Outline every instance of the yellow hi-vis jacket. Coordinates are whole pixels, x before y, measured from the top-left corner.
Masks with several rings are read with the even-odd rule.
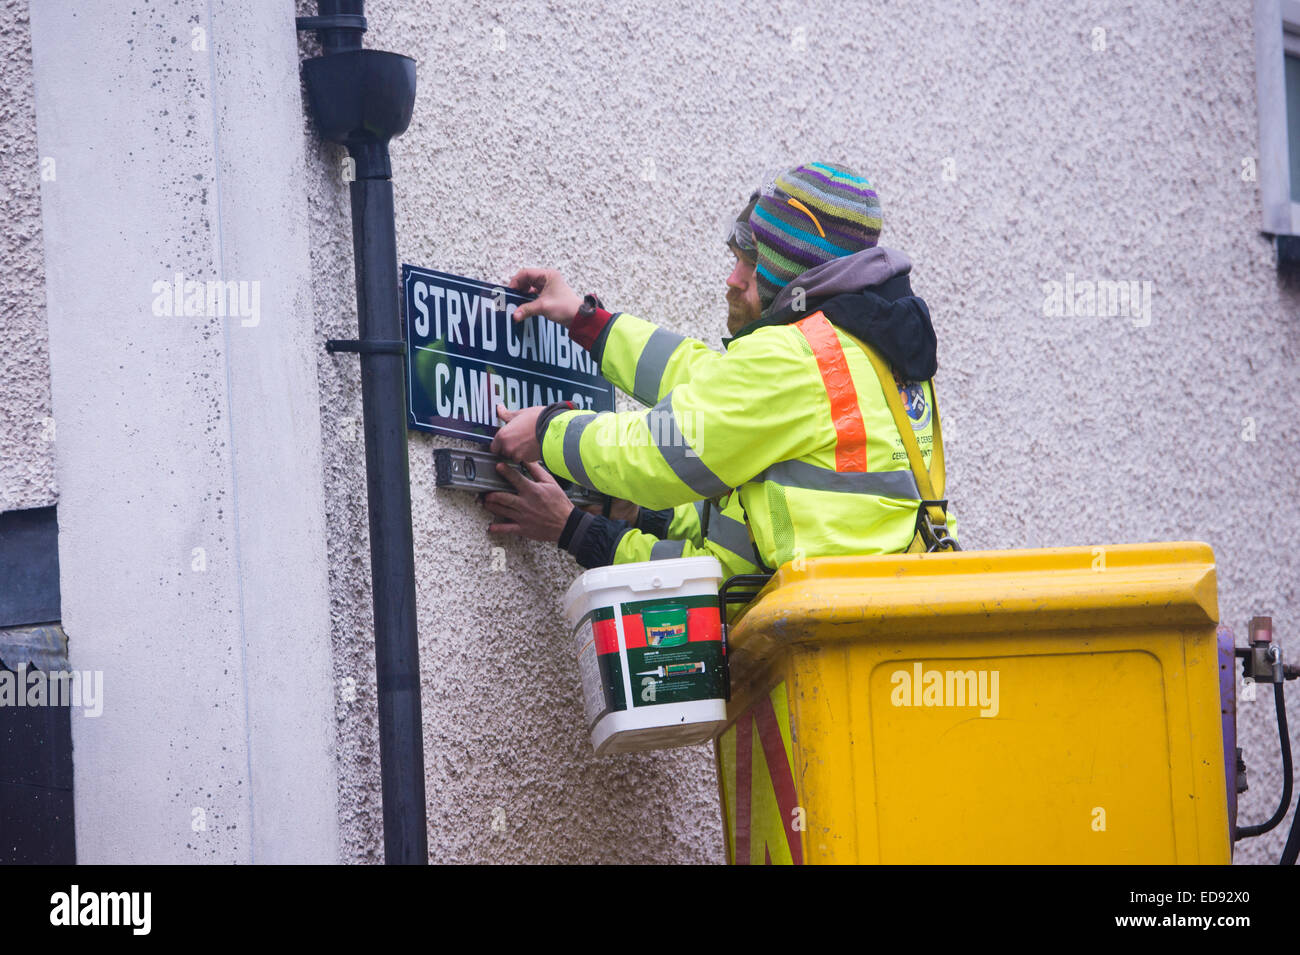
[[[734,340],[724,354],[625,312],[612,317],[599,358],[603,377],[651,407],[635,412],[562,411],[548,422],[542,441],[542,461],[552,472],[604,493],[660,510],[737,492],[757,554],[772,569],[796,559],[835,555],[896,553],[907,550],[915,537],[919,492],[876,372],[862,348],[818,311],[793,324],[765,326]],[[900,387],[927,469],[930,461],[934,399],[931,382]],[[956,520],[949,508],[948,530],[956,541]]]
[[[733,494],[720,505],[712,501],[708,520],[707,537],[703,534],[705,500],[679,505],[673,509],[672,517],[663,538],[632,528],[619,539],[613,558],[615,564],[652,560],[702,556],[712,556],[718,559],[725,578],[733,575],[758,573],[759,569],[754,563],[753,546],[738,495]]]

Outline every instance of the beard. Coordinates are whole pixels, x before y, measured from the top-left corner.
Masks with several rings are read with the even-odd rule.
[[[728,295],[727,300],[728,309],[727,322],[729,331],[733,333],[760,317],[750,304],[740,299]]]

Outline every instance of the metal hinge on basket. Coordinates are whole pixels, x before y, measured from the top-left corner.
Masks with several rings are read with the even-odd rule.
[[[944,500],[923,500],[919,502],[916,528],[928,552],[943,550],[960,551],[960,546],[949,534],[946,523],[936,524],[930,516],[929,508],[933,506],[941,509],[946,518],[948,501]]]

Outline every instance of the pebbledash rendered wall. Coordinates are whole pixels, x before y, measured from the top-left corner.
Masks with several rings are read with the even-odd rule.
[[[0,104],[0,118],[5,134],[5,160],[0,166],[0,319],[0,415],[0,511],[48,506],[56,502],[53,419],[50,405],[48,347],[44,297],[44,264],[41,231],[40,182],[36,136],[28,0],[0,0],[0,86],[5,92]]]
[[[413,55],[421,84],[412,128],[392,148],[402,260],[501,282],[522,264],[560,267],[579,290],[717,345],[729,259],[718,230],[766,168],[826,157],[871,176],[884,202],[883,244],[906,251],[937,326],[950,489],[966,548],[1014,548],[1200,538],[1216,548],[1222,620],[1242,635],[1249,615],[1270,612],[1292,656],[1300,654],[1291,492],[1297,467],[1295,374],[1300,296],[1278,278],[1255,187],[1241,172],[1257,149],[1252,16],[1237,2],[929,5],[920,3],[565,4],[370,0],[366,45]],[[352,250],[341,152],[316,140],[302,110],[296,70],[315,40],[291,41],[292,2],[85,5],[33,0],[37,96],[22,0],[3,0],[4,122],[20,132],[4,168],[6,333],[0,465],[4,507],[40,506],[59,494],[65,616],[72,657],[143,667],[136,683],[106,681],[106,717],[76,737],[79,857],[84,861],[327,859],[378,861],[382,853],[359,375],[355,356],[327,357],[322,340],[355,333]],[[431,452],[448,440],[413,434],[410,443],[432,861],[722,862],[724,852],[710,748],[595,759],[586,738],[559,600],[579,568],[553,545],[491,538],[473,496],[434,491]],[[261,331],[218,322],[131,324],[143,306],[133,284],[169,274],[172,258],[203,277],[224,276],[268,281]],[[1251,782],[1240,818],[1257,823],[1272,811],[1280,783],[1271,701],[1239,706]],[[1137,282],[1137,309],[1110,317],[1057,314],[1050,291],[1088,281]],[[150,577],[187,561],[195,540],[208,542],[212,576],[178,594]],[[110,717],[115,695],[194,678],[190,703],[165,695]],[[1238,862],[1274,862],[1282,841],[1278,833],[1239,845]],[[175,56],[196,25],[212,32],[207,55]],[[320,795],[322,758],[337,758],[337,805]],[[34,188],[47,147],[59,158],[59,182]],[[111,108],[150,119],[119,131],[96,117]],[[213,812],[208,835],[188,831],[190,805]],[[108,353],[95,362],[79,353],[78,328]],[[95,291],[93,310],[70,297],[81,279]],[[99,90],[116,83],[137,97],[112,104]],[[81,87],[91,102],[83,113],[61,113]],[[223,192],[191,177],[217,169]],[[47,294],[51,345],[40,341]],[[285,729],[273,717],[311,714]],[[58,440],[40,434],[52,412]]]
[[[1253,26],[1247,3],[914,3],[562,4],[374,1],[365,43],[416,58],[420,91],[411,128],[392,148],[402,260],[499,282],[523,265],[559,267],[579,291],[595,290],[607,302],[718,346],[730,260],[718,224],[741,204],[764,168],[814,159],[841,160],[872,178],[883,197],[883,244],[907,251],[937,328],[950,487],[966,548],[1016,548],[1202,538],[1217,552],[1222,620],[1242,635],[1249,615],[1270,612],[1293,655],[1300,653],[1293,515],[1300,296],[1280,282],[1243,161],[1257,150]],[[595,759],[585,739],[559,599],[579,568],[552,545],[489,538],[487,514],[467,495],[434,491],[431,452],[450,440],[416,434],[410,438],[432,857],[444,860],[722,861],[721,827],[710,748]],[[378,859],[379,841],[364,499],[356,360],[320,359],[336,677],[357,679],[358,700],[339,707],[344,858]],[[320,337],[349,333],[353,303],[348,217],[338,149],[314,146],[312,248]],[[1241,819],[1259,822],[1273,811],[1280,782],[1271,693],[1239,708],[1251,780]],[[1134,313],[1096,317],[1053,314],[1050,282],[1139,282]],[[1278,833],[1240,845],[1241,861],[1276,861],[1282,841]]]

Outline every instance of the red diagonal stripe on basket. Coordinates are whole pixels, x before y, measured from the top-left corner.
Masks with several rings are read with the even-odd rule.
[[[794,815],[797,800],[792,771],[782,739],[773,703],[769,695],[755,706],[755,718],[761,743],[775,793],[793,863],[797,865],[802,864],[802,848],[799,832],[793,829]]]
[[[750,862],[751,788],[753,767],[752,754],[753,716],[747,711],[738,718],[735,725],[736,737],[736,796],[735,819],[734,864],[747,866]]]

